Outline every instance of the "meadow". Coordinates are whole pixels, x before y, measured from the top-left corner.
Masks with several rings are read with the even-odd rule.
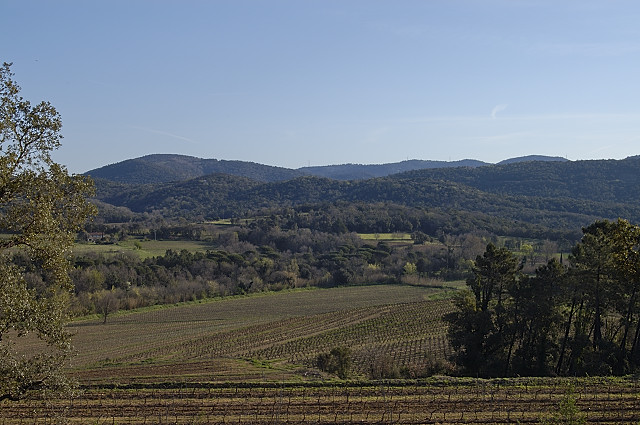
[[[180,251],[184,249],[193,252],[205,252],[213,247],[210,242],[204,241],[172,240],[156,240],[144,238],[138,238],[130,237],[128,239],[108,244],[80,243],[76,243],[73,248],[73,255],[82,255],[92,253],[108,255],[113,255],[124,254],[135,255],[142,259],[155,256],[161,256],[165,254],[167,250]]]

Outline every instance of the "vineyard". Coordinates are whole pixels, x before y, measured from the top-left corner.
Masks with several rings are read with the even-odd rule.
[[[435,364],[445,364],[449,350],[442,316],[453,308],[444,288],[381,285],[373,286],[282,292],[149,309],[111,316],[105,325],[99,318],[87,318],[71,323],[77,354],[69,371],[80,383],[79,391],[72,397],[50,401],[38,399],[0,403],[0,425],[56,423],[63,418],[73,424],[194,424],[203,423],[268,424],[280,423],[306,424],[353,423],[373,424],[474,423],[551,423],[560,415],[577,415],[590,423],[636,423],[640,421],[640,382],[633,378],[522,378],[491,380],[440,377],[420,378]],[[339,346],[351,348],[352,364],[348,380],[341,380],[314,367],[316,356]],[[416,375],[416,379],[371,379],[372,368],[380,360]]]
[[[62,400],[48,404],[38,400],[2,406],[0,424],[50,423],[63,416],[72,424],[203,424],[218,423],[241,424],[275,424],[279,423],[302,424],[437,424],[563,423],[570,418],[582,419],[588,423],[637,423],[640,419],[640,386],[635,379],[536,379],[478,380],[439,378],[421,382],[415,381],[399,383],[379,382],[328,384],[226,384],[218,385],[190,384],[134,387],[89,387],[76,399]]]
[[[76,333],[74,341],[78,352],[71,370],[82,383],[121,383],[162,381],[167,374],[183,381],[223,380],[288,379],[297,376],[302,379],[317,374],[312,371],[313,361],[318,354],[339,346],[349,347],[352,351],[354,376],[365,376],[372,357],[386,357],[398,367],[422,368],[436,360],[444,360],[448,351],[442,315],[452,308],[449,299],[431,300],[430,296],[441,293],[443,289],[403,286],[376,286],[277,293],[253,297],[243,297],[114,316],[106,325],[97,320],[76,321],[69,328]]]

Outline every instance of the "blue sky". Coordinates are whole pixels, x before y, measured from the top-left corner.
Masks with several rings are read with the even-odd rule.
[[[311,165],[394,162],[409,159],[452,160],[471,158],[491,162],[531,154],[562,156],[572,160],[611,158],[620,159],[640,152],[640,1],[541,0],[278,0],[172,1],[0,0],[0,60],[10,62],[24,97],[34,102],[48,100],[62,113],[64,141],[54,158],[76,173],[151,153],[176,153],[208,158],[243,160],[293,168]]]

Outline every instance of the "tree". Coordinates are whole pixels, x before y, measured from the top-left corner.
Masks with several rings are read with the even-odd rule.
[[[573,250],[571,260],[575,277],[580,286],[579,307],[576,312],[573,341],[568,338],[571,354],[568,371],[582,373],[585,369],[591,373],[597,368],[598,373],[610,373],[621,374],[631,372],[638,363],[635,354],[640,336],[640,324],[638,318],[640,311],[638,296],[640,289],[640,227],[631,224],[625,220],[619,219],[615,222],[607,221],[598,221],[583,229],[584,234],[582,240]]]
[[[116,293],[115,289],[109,290],[104,290],[104,289],[94,294],[94,302],[96,310],[103,318],[103,324],[106,324],[107,322],[108,315],[117,311],[120,304],[120,301]]]
[[[583,238],[573,249],[569,268],[553,258],[545,265],[537,268],[534,276],[525,276],[520,271],[515,257],[503,248],[499,249],[490,244],[484,255],[477,258],[473,267],[473,274],[467,281],[469,289],[460,293],[455,300],[456,310],[445,317],[449,323],[449,338],[456,351],[455,360],[463,372],[474,375],[492,376],[499,375],[592,375],[627,374],[637,371],[640,363],[640,227],[618,218],[615,222],[605,220],[596,222],[583,229]]]
[[[70,335],[65,329],[68,302],[71,290],[68,255],[78,230],[95,209],[86,199],[93,187],[89,179],[78,176],[70,176],[65,168],[52,160],[51,152],[60,146],[61,117],[48,101],[33,106],[19,95],[20,88],[13,80],[10,64],[4,63],[0,71],[0,230],[5,236],[0,241],[0,400],[18,400],[38,390],[60,390],[67,384],[61,370],[70,352]],[[31,286],[25,278],[26,269],[41,275],[44,285]],[[17,253],[28,260],[28,264],[13,262]],[[21,350],[21,343],[28,339],[30,343],[29,351]]]
[[[520,265],[515,255],[505,248],[499,248],[490,242],[483,255],[477,257],[472,270],[473,274],[466,280],[469,290],[461,292],[455,301],[458,310],[446,316],[449,326],[449,338],[457,353],[456,363],[467,373],[472,375],[493,376],[505,374],[509,368],[514,344],[513,335],[515,331],[513,317],[510,313],[509,305],[511,301],[508,297],[509,291],[519,281]]]
[[[322,353],[317,356],[316,363],[319,369],[330,373],[334,373],[343,380],[348,376],[351,365],[351,350],[347,347],[341,346],[333,348],[329,353]]]
[[[513,357],[513,372],[519,375],[531,375],[540,376],[551,375],[556,365],[555,361],[558,352],[557,337],[562,320],[562,309],[560,293],[564,286],[566,278],[566,268],[554,259],[550,259],[547,264],[538,268],[533,276],[528,276],[521,279],[514,285],[510,289],[511,302],[509,312],[513,326],[512,338],[513,344],[516,348]]]

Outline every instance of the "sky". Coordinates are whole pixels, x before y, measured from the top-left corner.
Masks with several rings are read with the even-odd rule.
[[[177,0],[0,0],[0,61],[10,62],[23,97],[34,103],[49,100],[62,116],[64,140],[53,158],[75,174],[151,153],[174,153],[206,158],[249,161],[288,168],[348,163],[375,164],[413,159],[453,161],[470,158],[493,163],[509,158],[528,155],[562,156],[571,160],[618,159],[640,154],[640,2],[633,0]]]

